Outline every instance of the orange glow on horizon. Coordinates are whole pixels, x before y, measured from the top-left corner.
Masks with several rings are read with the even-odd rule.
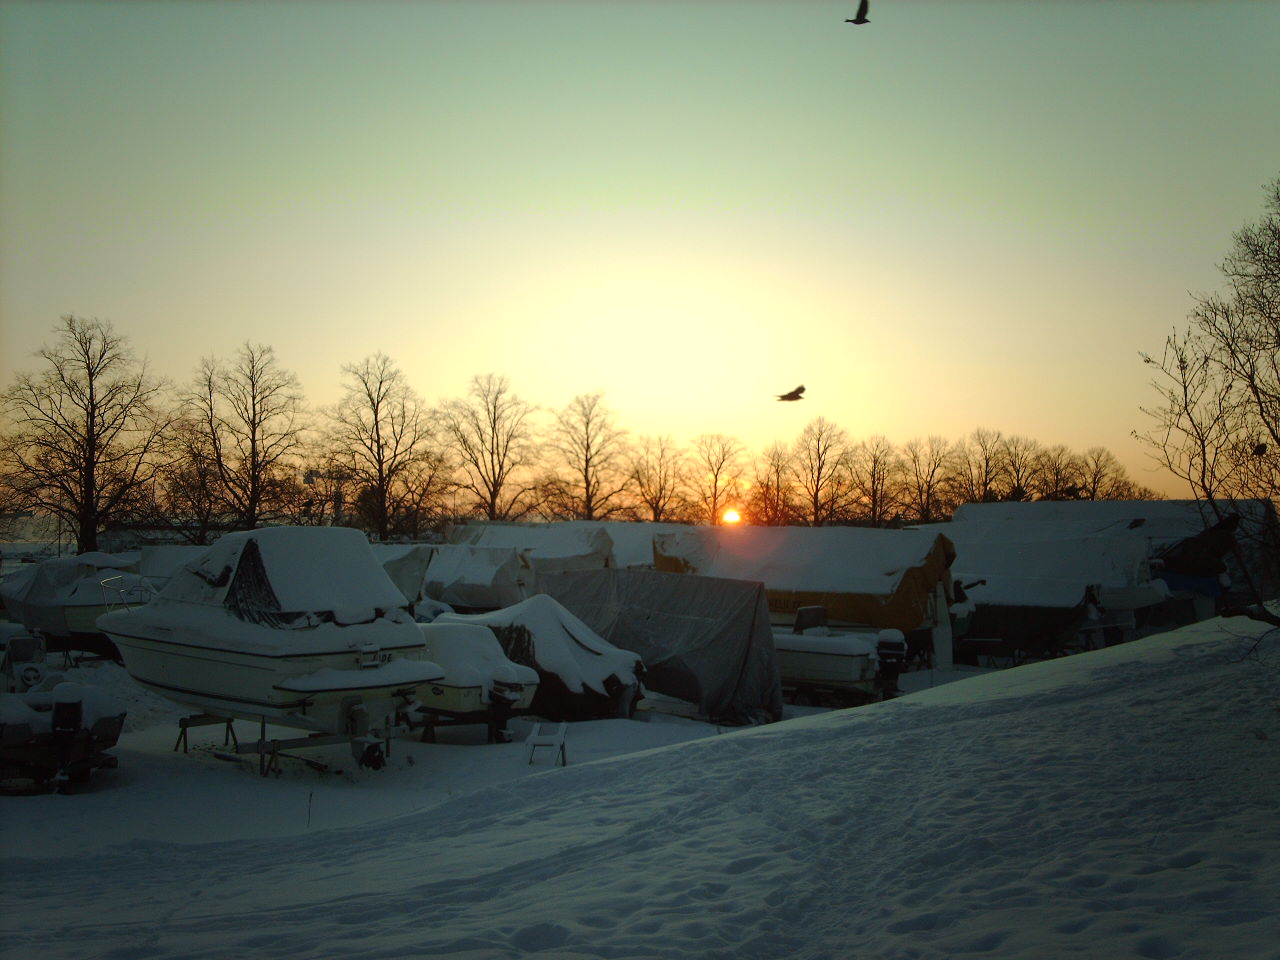
[[[727,524],[736,524],[741,522],[741,516],[737,510],[733,508],[729,508],[724,513],[722,517],[723,522]]]

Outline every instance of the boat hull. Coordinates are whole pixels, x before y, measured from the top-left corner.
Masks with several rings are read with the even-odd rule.
[[[492,704],[482,685],[457,685],[439,681],[426,684],[419,688],[417,696],[424,710],[448,716],[461,717],[487,713],[491,709]],[[535,683],[508,687],[508,693],[515,699],[510,699],[508,710],[513,713],[526,712],[530,707],[537,688]]]
[[[106,630],[123,657],[125,669],[143,687],[208,714],[235,719],[259,720],[302,729],[332,733],[350,733],[352,708],[362,706],[374,728],[391,724],[395,714],[410,705],[419,688],[444,672],[423,661],[421,644],[380,650],[376,665],[361,666],[361,653],[352,649],[322,650],[303,654],[237,650],[208,639],[154,627],[147,631]],[[306,679],[328,670],[339,674],[332,683],[313,684]],[[397,668],[400,660],[416,661],[432,669],[409,671]]]

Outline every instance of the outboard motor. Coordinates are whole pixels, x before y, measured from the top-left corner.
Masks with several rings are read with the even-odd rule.
[[[72,758],[72,748],[84,725],[83,689],[80,684],[71,682],[58,683],[52,692],[51,728],[54,745],[60,768],[64,768]]]
[[[895,629],[886,629],[879,632],[876,650],[878,666],[875,683],[883,701],[900,695],[897,684],[899,676],[905,665],[907,654],[907,644],[903,632]]]

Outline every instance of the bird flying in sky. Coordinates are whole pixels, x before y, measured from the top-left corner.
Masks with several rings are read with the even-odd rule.
[[[845,22],[860,25],[870,22],[867,16],[869,0],[861,0],[856,14],[856,18],[852,19],[846,18]]]
[[[803,399],[802,395],[806,388],[802,385],[787,393],[777,396],[778,401],[793,401]]]

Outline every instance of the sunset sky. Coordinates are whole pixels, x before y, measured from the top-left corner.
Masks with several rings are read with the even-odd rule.
[[[65,313],[109,319],[158,373],[183,382],[205,355],[230,356],[244,340],[271,345],[316,406],[338,398],[341,366],[379,350],[391,355],[428,402],[463,395],[472,374],[505,373],[519,395],[550,410],[596,390],[633,435],[731,433],[755,451],[825,415],[857,439],[881,433],[897,444],[935,433],[953,440],[981,426],[1073,447],[1108,446],[1143,484],[1183,494],[1150,470],[1130,431],[1149,425],[1138,407],[1155,401],[1139,351],[1157,352],[1199,293],[1216,289],[1233,231],[1262,215],[1264,184],[1280,175],[1280,1],[872,0],[869,25],[847,26],[856,2],[138,2],[76,3],[0,3],[0,383],[9,384]],[[803,382],[807,399],[790,405],[772,398]]]

